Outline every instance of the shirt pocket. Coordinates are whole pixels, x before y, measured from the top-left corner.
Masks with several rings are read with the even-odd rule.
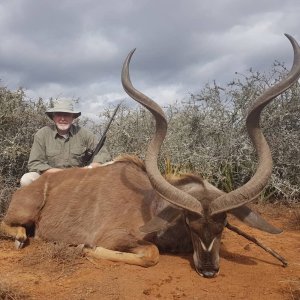
[[[84,159],[86,148],[82,146],[83,147],[75,147],[71,149],[70,150],[70,160],[71,166],[83,166],[84,162]]]
[[[61,152],[58,150],[47,150],[46,153],[48,161],[48,164],[52,167],[59,167],[61,158]]]

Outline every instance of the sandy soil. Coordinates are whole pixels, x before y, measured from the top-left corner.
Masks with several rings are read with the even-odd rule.
[[[161,255],[160,261],[155,267],[145,268],[106,261],[98,261],[89,259],[74,254],[74,250],[67,250],[60,246],[32,240],[29,246],[19,251],[14,249],[14,243],[10,240],[0,239],[0,299],[169,299],[300,299],[300,230],[291,225],[295,220],[294,209],[283,207],[272,207],[264,208],[258,207],[264,216],[275,225],[284,229],[284,233],[277,235],[269,235],[247,227],[237,221],[232,222],[243,230],[254,235],[266,245],[277,251],[288,260],[289,266],[284,269],[279,261],[252,243],[230,231],[225,229],[221,252],[221,270],[218,277],[211,279],[202,278],[194,271],[191,255],[178,256],[166,255]]]

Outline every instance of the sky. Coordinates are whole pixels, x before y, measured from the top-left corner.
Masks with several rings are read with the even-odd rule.
[[[87,117],[97,115],[107,107],[112,107],[124,99],[129,99],[122,87],[120,77],[123,62],[130,50],[137,48],[131,61],[130,70],[131,78],[135,87],[162,105],[188,99],[191,93],[195,94],[208,83],[215,81],[220,84],[226,84],[236,77],[235,72],[244,73],[251,68],[257,71],[266,72],[270,71],[275,60],[285,63],[287,67],[291,66],[293,55],[292,48],[284,33],[289,33],[300,42],[300,0],[137,0],[0,0],[0,84],[14,90],[22,87],[29,99],[36,100],[40,97],[46,100],[50,98],[56,99],[71,98],[80,100],[77,106]]]

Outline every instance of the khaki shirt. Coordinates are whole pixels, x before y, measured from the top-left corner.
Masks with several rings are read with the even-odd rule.
[[[85,165],[84,158],[87,150],[92,151],[96,148],[97,142],[93,133],[84,128],[78,126],[72,125],[70,129],[69,136],[65,138],[59,135],[55,125],[46,126],[37,131],[34,137],[34,141],[32,146],[28,163],[28,168],[30,172],[36,172],[41,173],[51,168],[59,168],[82,167]],[[104,163],[111,160],[111,157],[104,145],[99,152],[94,158],[92,162]]]

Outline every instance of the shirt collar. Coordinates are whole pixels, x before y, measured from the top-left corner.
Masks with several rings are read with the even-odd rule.
[[[75,128],[74,124],[72,124],[69,131],[70,136],[73,136],[75,133]]]

